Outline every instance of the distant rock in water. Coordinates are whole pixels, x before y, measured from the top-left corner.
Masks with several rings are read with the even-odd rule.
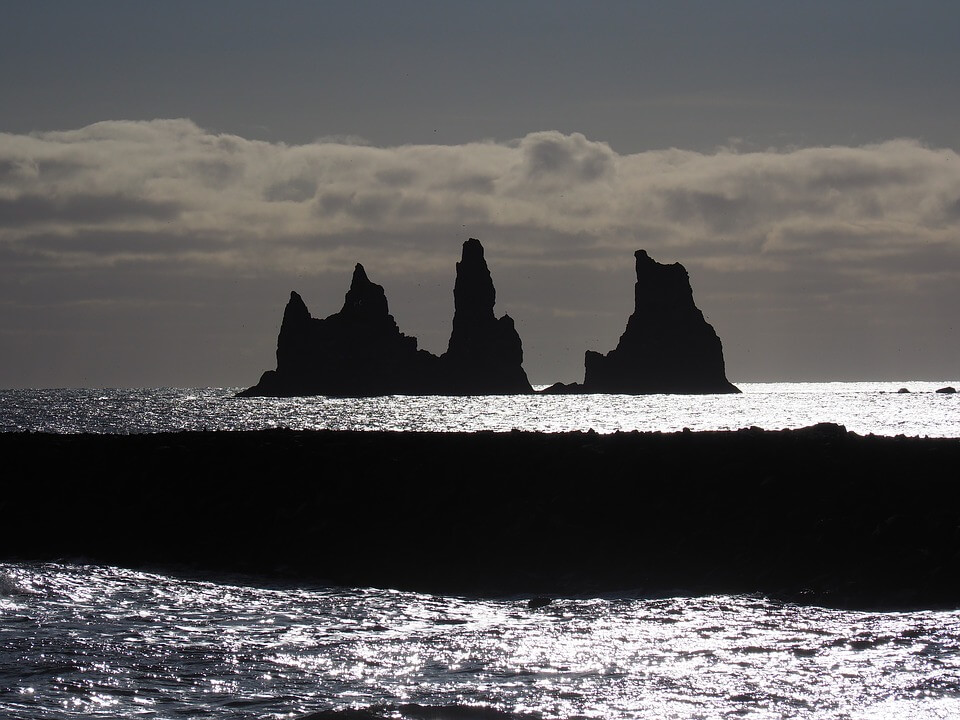
[[[417,338],[402,334],[389,310],[383,287],[370,281],[362,265],[357,264],[341,311],[323,319],[312,318],[300,295],[292,291],[285,309],[277,344],[277,369],[265,372],[256,386],[240,392],[240,396],[291,396],[316,395],[367,396],[398,394],[513,394],[533,391],[522,368],[522,345],[511,318],[506,315],[497,320],[493,314],[495,292],[479,241],[472,239],[464,243],[462,260],[457,265],[453,329],[448,350],[441,358],[417,347]]]
[[[942,394],[954,394],[957,392],[955,388],[951,386],[947,386],[938,389],[934,392]]]
[[[292,292],[285,309],[277,346],[277,370],[265,372],[257,385],[239,394],[246,396],[353,395],[357,396],[423,392],[428,391],[438,358],[417,348],[417,339],[402,334],[390,313],[383,288],[369,280],[362,265],[357,264],[342,310],[324,319],[312,318],[299,294]]]
[[[496,293],[480,241],[470,238],[463,245],[461,261],[456,264],[456,278],[454,290],[455,311],[452,331],[447,350],[441,357],[450,394],[506,394],[529,393],[532,389],[522,365],[523,356],[522,343],[512,318],[506,314],[498,319],[494,314]]]
[[[572,386],[574,392],[642,394],[663,393],[735,393],[740,391],[726,379],[721,340],[695,304],[687,270],[679,263],[666,265],[655,262],[643,249],[635,252],[636,262],[635,307],[616,348],[605,355],[588,350],[585,355],[585,378],[582,386]]]
[[[581,383],[569,383],[557,382],[539,391],[542,394],[579,394],[585,392]]]

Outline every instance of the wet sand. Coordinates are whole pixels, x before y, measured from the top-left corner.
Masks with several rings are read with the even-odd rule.
[[[685,433],[368,433],[318,431],[197,432],[144,435],[0,434],[0,448],[6,470],[0,502],[0,555],[5,559],[91,561],[202,574],[232,572],[297,582],[369,585],[465,594],[589,594],[612,591],[652,596],[697,593],[756,592],[794,601],[867,608],[960,607],[960,440],[862,437],[830,425],[800,430]]]

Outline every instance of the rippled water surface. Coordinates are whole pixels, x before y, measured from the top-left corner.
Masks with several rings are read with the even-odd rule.
[[[960,612],[862,613],[771,603],[762,598],[733,596],[644,600],[622,597],[556,599],[544,608],[530,609],[524,598],[481,600],[367,589],[266,589],[229,583],[186,580],[107,567],[0,564],[0,717],[15,719],[90,717],[117,718],[294,718],[319,710],[355,708],[389,717],[427,717],[424,707],[437,708],[435,718],[479,718],[463,708],[487,708],[524,716],[548,718],[954,718],[960,716]]]
[[[524,598],[478,600],[369,589],[250,587],[223,579],[200,582],[105,567],[0,564],[0,718],[297,718],[316,711],[353,708],[369,716],[425,720],[506,720],[504,713],[523,718],[779,718],[960,718],[960,612],[860,613],[778,604],[752,597],[641,599],[627,597],[561,598],[540,609],[530,610]],[[741,384],[744,394],[713,396],[556,396],[237,399],[235,389],[61,390],[0,390],[0,431],[131,433],[204,429],[237,430],[286,427],[299,429],[621,431],[725,430],[751,426],[776,429],[833,421],[861,434],[960,437],[960,397],[933,392],[947,383]]]
[[[0,431],[96,432],[125,433],[207,429],[234,430],[286,427],[296,429],[465,431],[518,429],[551,432],[592,429],[598,432],[630,431],[731,430],[753,426],[771,430],[809,426],[818,422],[835,422],[861,434],[960,437],[960,396],[934,393],[935,389],[949,385],[960,388],[960,381],[944,382],[741,384],[742,395],[620,395],[441,397],[394,396],[356,399],[320,397],[298,398],[234,398],[237,388],[109,390],[0,390]],[[910,388],[911,393],[897,393],[900,387]]]

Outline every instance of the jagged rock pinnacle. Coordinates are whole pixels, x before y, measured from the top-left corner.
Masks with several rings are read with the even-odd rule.
[[[590,351],[585,354],[585,377],[583,387],[584,392],[655,393],[719,393],[740,392],[726,379],[721,340],[695,304],[687,270],[679,263],[667,265],[656,262],[642,249],[635,253],[636,262],[635,307],[616,348],[605,355]]]
[[[345,296],[345,301],[341,313],[349,314],[370,319],[389,316],[388,305],[383,287],[370,281],[362,265],[357,263],[354,270],[350,288]]]
[[[481,322],[494,319],[494,309],[496,294],[490,273],[484,257],[483,248],[478,239],[470,238],[463,245],[461,261],[456,264],[456,277],[454,291],[455,310],[454,325],[458,321]]]
[[[496,294],[481,243],[474,237],[463,243],[461,262],[456,263],[456,277],[454,289],[455,314],[447,352],[441,357],[450,391],[457,394],[527,393],[533,391],[522,367],[522,343],[511,318],[506,314],[498,320],[494,314]]]
[[[305,320],[310,318],[310,313],[300,295],[296,291],[291,291],[289,299],[284,311],[283,323],[288,321],[295,322]]]
[[[504,394],[532,392],[522,367],[522,345],[510,316],[496,319],[493,312],[496,295],[480,242],[472,238],[463,244],[462,259],[456,264],[455,312],[448,352],[440,358],[417,348],[417,339],[401,333],[389,311],[384,288],[369,279],[363,266],[357,263],[341,311],[322,319],[312,318],[300,295],[293,291],[286,306],[277,345],[277,369],[265,372],[257,385],[239,394],[247,396],[266,395],[290,396],[294,395],[473,394]]]

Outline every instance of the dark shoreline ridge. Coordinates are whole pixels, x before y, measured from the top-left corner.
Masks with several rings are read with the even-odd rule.
[[[471,238],[463,244],[461,261],[456,264],[453,327],[447,351],[439,357],[417,347],[417,338],[402,334],[389,310],[383,287],[370,281],[362,265],[357,264],[341,311],[324,319],[312,318],[300,295],[292,291],[284,313],[277,345],[277,369],[264,372],[257,385],[240,392],[240,396],[293,396],[316,395],[369,396],[399,394],[416,395],[475,395],[532,393],[531,386],[522,367],[523,354],[521,341],[509,314],[496,319],[494,312],[496,293],[480,242]]]
[[[237,394],[244,397],[321,395],[366,396],[398,394],[413,395],[480,395],[533,393],[523,367],[522,342],[509,315],[496,318],[493,311],[496,294],[480,241],[472,237],[463,244],[461,261],[456,264],[454,323],[447,351],[439,357],[417,347],[417,338],[402,334],[389,310],[383,287],[370,281],[358,262],[342,310],[324,319],[313,318],[299,294],[293,291],[285,308],[277,345],[277,369],[265,371],[256,385]],[[547,393],[612,393],[635,394],[672,393],[734,393],[740,391],[726,379],[721,341],[694,302],[688,274],[682,264],[663,265],[651,259],[643,249],[636,252],[635,307],[616,348],[605,354],[586,351],[584,383],[556,383],[543,391]]]
[[[130,435],[0,434],[0,450],[9,468],[0,506],[0,554],[10,560],[77,559],[172,571],[237,572],[290,580],[472,594],[585,594],[620,591],[646,595],[755,592],[794,601],[866,608],[960,607],[960,484],[954,480],[960,461],[960,440],[858,436],[834,424],[800,430],[681,433],[418,433],[301,431],[195,432]]]

